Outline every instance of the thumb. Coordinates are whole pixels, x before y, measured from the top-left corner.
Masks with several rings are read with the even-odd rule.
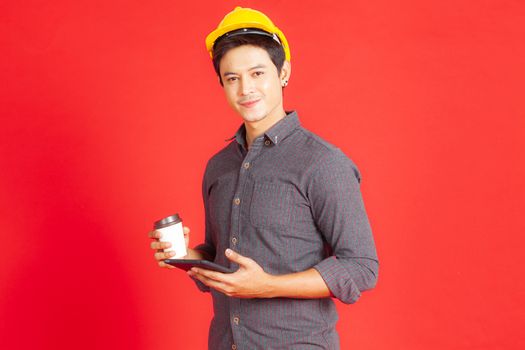
[[[251,259],[247,258],[236,252],[230,249],[226,249],[225,254],[228,259],[233,262],[238,264],[240,266],[247,266],[251,261]]]

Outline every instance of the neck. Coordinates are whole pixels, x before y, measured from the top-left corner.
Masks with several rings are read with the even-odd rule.
[[[248,148],[249,148],[255,139],[262,135],[274,125],[286,116],[286,112],[283,110],[273,116],[269,115],[261,120],[252,122],[246,121],[244,122],[245,126],[246,134],[246,140]]]

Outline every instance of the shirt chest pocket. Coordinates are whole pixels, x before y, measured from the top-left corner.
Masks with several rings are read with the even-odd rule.
[[[250,208],[250,221],[253,226],[261,228],[276,228],[290,226],[293,209],[293,187],[288,185],[265,182],[254,182],[252,197]]]

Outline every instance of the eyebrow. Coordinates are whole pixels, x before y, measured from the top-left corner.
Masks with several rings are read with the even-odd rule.
[[[267,66],[263,64],[259,64],[255,66],[248,69],[248,71],[251,71],[257,69],[263,68],[267,68]],[[226,78],[226,76],[231,75],[236,75],[236,73],[230,72],[226,72],[223,74]]]

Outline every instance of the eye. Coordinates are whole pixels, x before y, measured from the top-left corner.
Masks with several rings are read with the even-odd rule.
[[[236,81],[238,78],[236,77],[231,77],[227,78],[227,81],[231,83],[232,82]]]
[[[260,76],[264,74],[264,72],[262,71],[258,71],[254,72],[255,77],[256,76]]]

